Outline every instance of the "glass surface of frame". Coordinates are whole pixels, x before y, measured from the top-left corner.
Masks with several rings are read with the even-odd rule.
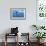
[[[13,20],[25,20],[26,18],[26,8],[10,8],[10,19]]]

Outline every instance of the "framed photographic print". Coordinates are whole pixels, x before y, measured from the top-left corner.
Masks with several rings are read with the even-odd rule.
[[[10,8],[10,19],[13,20],[22,20],[26,19],[26,8]]]

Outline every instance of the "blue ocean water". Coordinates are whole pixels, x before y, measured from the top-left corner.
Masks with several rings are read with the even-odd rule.
[[[24,17],[24,12],[14,11],[13,13],[13,17]]]

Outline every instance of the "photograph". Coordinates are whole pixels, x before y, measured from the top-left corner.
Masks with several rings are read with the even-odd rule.
[[[22,20],[26,19],[26,8],[10,8],[10,19],[13,20]]]

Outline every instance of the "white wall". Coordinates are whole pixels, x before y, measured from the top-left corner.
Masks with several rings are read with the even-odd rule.
[[[13,27],[17,27],[15,26],[19,27],[19,31],[22,32],[29,32],[30,34],[31,35],[32,35],[31,31],[32,33],[32,29],[29,27],[33,24],[36,24],[36,0],[0,0],[0,34],[4,34],[2,33],[6,32],[7,29],[9,32],[9,28]],[[10,8],[26,8],[26,20],[10,20]]]

